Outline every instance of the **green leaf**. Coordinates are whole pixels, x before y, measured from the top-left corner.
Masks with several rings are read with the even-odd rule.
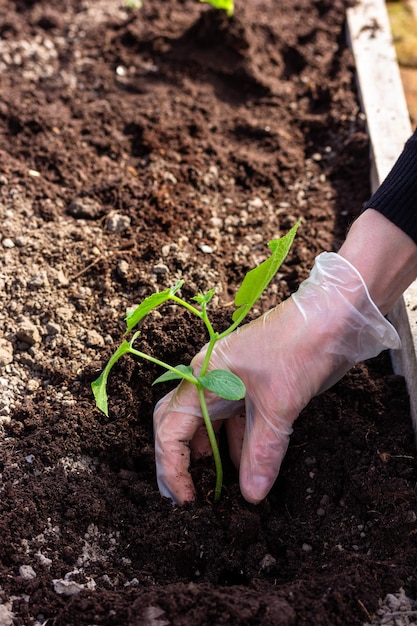
[[[198,378],[198,380],[204,388],[205,388],[228,400],[239,400],[245,397],[246,391],[245,385],[241,379],[230,371],[224,370],[216,369]]]
[[[235,298],[235,304],[238,308],[235,311],[232,317],[233,321],[242,321],[274,276],[287,255],[293,241],[300,222],[300,219],[290,230],[287,234],[280,238],[272,240],[268,244],[272,255],[258,266],[248,272],[245,276]]]
[[[198,295],[193,297],[192,300],[196,301],[198,304],[203,305],[207,305],[211,300],[215,292],[214,288],[205,293],[199,292],[199,294]]]
[[[152,382],[153,385],[157,383],[166,382],[172,380],[183,379],[185,374],[191,376],[193,375],[192,367],[190,365],[186,366],[181,364],[174,367],[175,371],[169,370],[164,373]]]
[[[123,341],[122,343],[110,358],[105,368],[97,379],[90,384],[94,395],[97,407],[108,417],[108,401],[106,387],[109,374],[112,368],[122,355],[130,351],[131,347],[127,341]]]
[[[200,2],[207,2],[213,6],[218,9],[222,9],[226,10],[227,14],[229,17],[233,16],[234,10],[234,0],[200,0]]]
[[[151,311],[159,306],[168,300],[181,288],[185,281],[181,280],[176,283],[176,285],[161,292],[155,293],[144,299],[142,303],[132,311],[128,312],[125,319],[127,327],[127,332],[131,330]]]

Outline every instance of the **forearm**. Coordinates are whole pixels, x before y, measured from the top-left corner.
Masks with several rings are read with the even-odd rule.
[[[386,314],[405,290],[417,276],[417,246],[411,237],[376,210],[371,208],[364,211],[353,224],[340,250],[339,254],[351,263],[360,273],[369,291],[371,297],[382,313]]]

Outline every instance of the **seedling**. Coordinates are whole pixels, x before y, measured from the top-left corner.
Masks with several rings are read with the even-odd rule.
[[[124,340],[113,354],[99,377],[91,384],[97,407],[108,416],[107,380],[111,369],[122,356],[128,353],[147,360],[165,369],[164,373],[155,380],[153,384],[174,380],[184,380],[194,385],[197,392],[203,418],[212,450],[216,469],[216,481],[213,499],[217,502],[221,493],[223,478],[222,464],[216,439],[205,398],[205,389],[227,400],[234,401],[244,399],[246,392],[245,386],[241,379],[230,371],[218,369],[209,371],[210,359],[214,348],[217,342],[231,333],[239,326],[274,276],[287,255],[296,233],[299,221],[283,237],[272,240],[268,243],[271,253],[266,260],[246,274],[241,285],[236,294],[234,303],[237,307],[232,316],[232,324],[221,333],[215,331],[208,316],[207,307],[214,294],[214,289],[199,294],[192,299],[197,306],[186,301],[177,295],[184,283],[182,279],[173,287],[151,295],[132,311],[127,313],[125,320],[127,328],[125,335],[133,330],[150,312],[167,302],[176,303],[189,311],[204,323],[209,336],[205,357],[199,375],[194,374],[191,365],[182,364],[173,366],[135,348],[134,344],[140,335],[140,330],[134,333],[130,341]]]
[[[125,0],[125,5],[128,10],[142,9],[143,4],[142,0]]]
[[[200,0],[200,2],[207,2],[216,8],[226,10],[228,17],[232,17],[234,13],[234,0]]]
[[[221,9],[226,11],[228,16],[232,17],[234,13],[234,0],[200,0],[200,2],[206,2],[210,4],[217,9]],[[125,0],[125,5],[128,10],[138,9],[142,8],[142,0]]]

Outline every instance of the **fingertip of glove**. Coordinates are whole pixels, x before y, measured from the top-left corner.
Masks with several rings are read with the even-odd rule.
[[[272,486],[270,477],[262,475],[253,475],[248,479],[241,478],[240,483],[240,489],[245,500],[253,504],[259,504],[268,494]]]
[[[195,497],[195,491],[193,486],[187,485],[183,488],[182,493],[180,493],[171,489],[164,480],[159,477],[158,480],[158,486],[161,496],[167,498],[171,500],[173,506],[181,505],[186,503],[194,501]]]

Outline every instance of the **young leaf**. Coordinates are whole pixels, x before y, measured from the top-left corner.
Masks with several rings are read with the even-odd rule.
[[[105,368],[97,379],[91,383],[92,390],[94,395],[97,407],[108,417],[108,401],[106,389],[107,381],[110,371],[121,356],[130,351],[131,347],[127,341],[123,341],[119,347],[110,358]]]
[[[169,370],[164,373],[153,381],[152,385],[163,382],[166,382],[171,380],[182,379],[184,378],[183,374],[192,376],[193,374],[192,368],[190,365],[186,366],[181,364],[174,367],[177,372]]]
[[[211,300],[215,292],[214,288],[205,293],[199,292],[199,294],[198,295],[193,297],[192,300],[196,301],[198,304],[203,305],[207,305]]]
[[[239,400],[245,397],[246,391],[245,385],[241,379],[230,371],[217,369],[210,372],[203,376],[199,377],[198,381],[200,382],[203,387],[213,392],[224,399],[231,400]]]
[[[151,311],[168,300],[181,288],[185,281],[180,280],[173,287],[161,292],[155,293],[143,300],[141,304],[132,311],[128,312],[125,319],[127,327],[127,332],[133,328]]]
[[[238,321],[242,321],[276,273],[289,251],[300,222],[299,220],[290,230],[287,234],[280,238],[270,241],[268,245],[271,251],[271,256],[258,266],[248,272],[245,276],[235,298],[235,305],[238,307],[233,314],[232,318],[234,322]]]
[[[207,2],[213,6],[218,9],[222,9],[226,10],[227,14],[229,17],[233,16],[234,10],[234,0],[200,0],[200,2]]]

